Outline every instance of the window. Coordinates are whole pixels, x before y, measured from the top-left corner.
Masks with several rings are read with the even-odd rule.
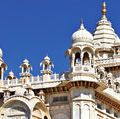
[[[49,69],[48,68],[47,64],[45,64],[45,70]]]
[[[53,102],[64,102],[68,100],[68,97],[66,96],[61,96],[59,97],[53,97]]]
[[[106,112],[110,114],[111,112],[109,108],[106,108]]]
[[[114,115],[117,119],[118,118],[118,114],[115,112],[114,111]]]
[[[98,103],[97,104],[97,108],[102,109],[102,105]]]

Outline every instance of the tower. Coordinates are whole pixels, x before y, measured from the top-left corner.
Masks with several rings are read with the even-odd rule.
[[[51,75],[52,73],[52,67],[54,67],[54,66],[51,60],[47,55],[42,62],[41,61],[40,66],[44,67],[43,68],[41,71],[41,72],[44,76],[46,74]]]
[[[100,59],[107,59],[108,57],[112,57],[114,53],[114,51],[115,50],[111,49],[111,45],[112,46],[115,44],[119,44],[120,42],[118,35],[117,35],[112,27],[112,25],[110,21],[108,21],[106,14],[107,10],[106,9],[106,4],[107,3],[103,2],[102,9],[102,16],[100,20],[101,21],[98,21],[96,28],[93,34],[93,39],[94,43],[96,46],[96,56]]]
[[[51,76],[53,72],[52,71],[52,67],[54,67],[54,66],[51,60],[47,55],[45,58],[44,56],[44,60],[40,63],[40,67],[41,65],[43,67],[41,71],[42,75],[43,74],[42,78],[43,82],[46,82],[51,81]]]
[[[23,61],[23,62],[20,67],[22,69],[22,73],[21,71],[20,76],[25,77],[30,77],[31,75],[30,71],[32,70],[32,66],[30,65],[28,60],[26,59],[24,60]]]
[[[3,54],[1,47],[0,49],[0,79],[3,80],[4,71],[7,69],[7,66],[3,59],[2,60]]]
[[[83,22],[81,22],[80,28],[72,34],[72,44],[71,48],[66,51],[67,55],[69,55],[70,59],[71,74],[70,72],[69,77],[73,82],[74,80],[78,87],[74,87],[71,89],[72,105],[72,116],[71,114],[72,119],[95,119],[95,114],[92,112],[95,112],[95,91],[94,87],[91,86],[94,85],[95,85],[97,81],[95,71],[95,50],[93,42],[93,36],[89,31],[88,32],[84,26]],[[86,113],[86,117],[85,115]]]
[[[73,33],[72,38],[72,47],[66,51],[67,55],[69,55],[70,59],[70,64],[71,70],[72,72],[76,72],[81,70],[82,71],[86,70],[87,71],[91,71],[93,70],[94,60],[95,48],[93,46],[93,38],[92,34],[85,29],[83,22],[81,22],[80,28],[75,32]]]

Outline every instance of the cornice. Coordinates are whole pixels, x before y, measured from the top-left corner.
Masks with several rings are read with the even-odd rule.
[[[120,101],[118,104],[117,102],[112,100],[108,97],[107,98],[107,94],[106,96],[98,92],[95,92],[95,95],[96,99],[101,101],[101,102],[111,106],[112,107],[117,110],[120,111]]]

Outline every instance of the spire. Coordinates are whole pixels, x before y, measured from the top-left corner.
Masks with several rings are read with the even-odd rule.
[[[102,7],[102,16],[105,17],[106,15],[107,10],[106,9],[106,4],[107,3],[103,2]]]
[[[80,30],[84,30],[85,29],[84,26],[82,18],[81,21]]]

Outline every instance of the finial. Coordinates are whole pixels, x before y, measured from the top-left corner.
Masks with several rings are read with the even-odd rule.
[[[106,16],[104,15],[106,15],[106,10],[107,12],[106,8],[106,4],[107,3],[103,2],[102,7],[102,15]]]
[[[83,19],[81,19],[81,21],[80,30],[84,30],[85,28],[84,29]]]

